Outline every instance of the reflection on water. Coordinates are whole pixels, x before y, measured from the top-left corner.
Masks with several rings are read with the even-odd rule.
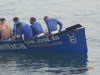
[[[6,74],[9,75],[36,75],[34,74],[41,75],[39,74],[44,75],[65,75],[69,74],[69,75],[73,74],[77,75],[78,74],[83,74],[87,75],[86,74],[87,69],[82,69],[80,70],[77,68],[82,67],[87,67],[87,55],[85,54],[75,54],[59,53],[41,53],[43,54],[39,53],[0,53],[0,67],[3,69],[0,69],[0,75]]]

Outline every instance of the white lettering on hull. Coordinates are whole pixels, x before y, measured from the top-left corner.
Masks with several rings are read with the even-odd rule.
[[[27,49],[27,47],[23,44],[22,43],[16,44],[10,44],[4,43],[6,44],[1,44],[0,46],[0,50],[16,50],[23,49]]]
[[[45,43],[51,41],[49,38],[40,38],[42,39],[37,39],[37,43]]]
[[[53,36],[49,38],[50,37],[40,38],[39,38],[35,40],[28,40],[24,41],[25,44],[29,44],[42,43],[46,43],[51,41],[55,41],[60,40],[59,36],[55,35],[57,36]]]

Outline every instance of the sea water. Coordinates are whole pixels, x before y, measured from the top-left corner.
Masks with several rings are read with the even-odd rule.
[[[87,55],[77,54],[57,53],[50,53],[46,54],[36,53],[2,53],[1,51],[0,56],[0,75],[99,75],[100,71],[100,48],[100,6],[100,1],[98,0],[0,0],[0,17],[2,17],[6,18],[7,23],[13,28],[13,18],[15,17],[19,17],[20,21],[24,22],[28,24],[29,24],[29,21],[30,17],[36,17],[37,21],[38,22],[42,24],[44,30],[48,30],[47,29],[45,22],[43,20],[44,16],[48,16],[51,18],[55,18],[62,22],[63,24],[63,30],[68,27],[79,23],[80,24],[85,27],[86,33],[87,43],[88,47],[88,51]]]

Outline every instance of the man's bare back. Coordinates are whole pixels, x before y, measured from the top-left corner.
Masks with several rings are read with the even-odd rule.
[[[1,39],[7,39],[8,37],[8,35],[7,32],[8,34],[7,29],[6,25],[4,25],[0,27]]]
[[[0,28],[1,39],[6,39],[11,37],[12,35],[12,30],[11,26],[7,25],[5,19],[3,19],[2,22],[2,26]]]
[[[12,37],[12,30],[11,26],[7,25],[6,25],[8,32],[8,37]]]

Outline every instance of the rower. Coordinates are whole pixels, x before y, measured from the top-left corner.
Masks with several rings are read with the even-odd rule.
[[[0,20],[0,26],[2,26],[1,21],[1,17]]]
[[[1,23],[1,17],[0,20],[0,28],[2,26]],[[1,32],[0,34],[0,40],[1,38]]]
[[[16,28],[16,24],[19,23],[20,23],[24,25],[26,23],[20,22],[18,17],[14,17],[13,20],[14,24],[13,31],[13,36],[15,34],[19,34],[19,30]]]
[[[46,17],[45,15],[44,20],[47,26],[49,33],[50,34],[54,34],[60,32],[61,32],[63,24],[59,21],[56,19],[50,19],[47,15]],[[57,29],[57,25],[61,25],[60,26],[59,30]]]
[[[11,25],[10,27],[7,23],[6,25],[6,21],[5,18],[1,18],[1,22],[2,26],[0,28],[1,39],[7,41],[12,35],[12,30]]]
[[[24,24],[24,25],[20,23],[17,23],[16,26],[16,28],[20,30],[19,35],[20,35],[20,39],[23,39],[22,37],[22,33],[24,35],[24,40],[32,39],[33,38],[32,31],[29,25],[28,24]]]
[[[31,17],[30,20],[30,22],[31,26],[30,26],[32,30],[33,36],[34,37],[40,37],[44,35],[43,29],[40,23],[36,22],[36,18],[35,17]]]

